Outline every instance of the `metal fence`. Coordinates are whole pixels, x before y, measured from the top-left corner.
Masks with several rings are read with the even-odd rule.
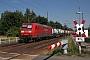
[[[20,37],[9,37],[7,38],[0,38],[0,44],[7,43],[18,42],[19,38]]]

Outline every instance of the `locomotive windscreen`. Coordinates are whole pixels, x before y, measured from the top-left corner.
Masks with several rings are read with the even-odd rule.
[[[27,25],[22,25],[22,28],[27,28]]]
[[[28,25],[27,28],[32,28],[32,25]]]
[[[32,28],[32,25],[22,25],[22,28]]]

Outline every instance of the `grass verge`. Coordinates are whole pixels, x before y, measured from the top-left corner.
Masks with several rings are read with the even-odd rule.
[[[68,54],[63,54],[63,51],[62,46],[56,48],[51,50],[52,51],[48,51],[47,55],[51,55],[54,56],[52,55],[61,56],[66,56],[79,57],[90,57],[90,52],[89,52],[82,50],[82,52],[83,53],[79,54],[79,50],[78,47],[73,41],[70,37],[71,36],[66,37],[68,38],[68,50],[67,48]]]

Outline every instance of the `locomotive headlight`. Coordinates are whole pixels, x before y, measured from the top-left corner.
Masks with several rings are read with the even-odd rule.
[[[21,33],[24,33],[24,31],[21,31]]]
[[[31,31],[28,32],[31,33]]]

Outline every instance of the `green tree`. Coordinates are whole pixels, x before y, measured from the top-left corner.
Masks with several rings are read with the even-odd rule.
[[[12,12],[6,11],[5,12],[1,14],[1,16],[2,24],[0,28],[1,30],[0,31],[1,33],[0,34],[5,35],[5,33],[9,28],[10,30],[10,28],[12,25],[10,21],[12,19],[10,19],[12,16]]]
[[[51,22],[48,22],[48,25],[54,28],[55,28],[55,23],[53,21],[49,21]]]
[[[17,10],[13,13],[13,18],[10,18],[14,20],[12,20],[13,26],[20,27],[23,22],[27,22],[25,18],[22,13],[23,12],[21,12]]]
[[[22,12],[21,12],[17,10],[15,12],[5,11],[5,12],[1,14],[1,18],[2,22],[0,29],[0,33],[1,35],[5,35],[7,31],[13,27],[14,26],[18,27],[19,28],[21,26],[22,22],[25,22],[25,20],[23,16]]]
[[[27,22],[31,22],[31,14],[30,9],[26,8],[26,11],[24,15],[26,18]]]
[[[3,27],[2,20],[0,20],[0,35],[3,35],[5,31],[3,30],[4,28]]]
[[[36,22],[36,21],[35,18],[36,20],[36,15],[33,10],[32,10],[30,18],[31,18],[31,22]]]
[[[57,28],[61,28],[60,29],[62,28],[62,24],[61,24],[57,21],[56,21],[54,26]]]
[[[68,28],[69,31],[73,31],[73,29],[72,28]]]
[[[14,37],[19,36],[19,28],[14,26],[11,28],[9,28],[11,29],[6,32],[6,36],[13,36]]]
[[[43,17],[39,15],[39,16],[36,17],[36,22],[42,24],[47,25],[48,23],[48,22],[47,18]]]
[[[65,25],[61,28],[64,30],[68,30],[68,28],[66,24],[63,24]]]

